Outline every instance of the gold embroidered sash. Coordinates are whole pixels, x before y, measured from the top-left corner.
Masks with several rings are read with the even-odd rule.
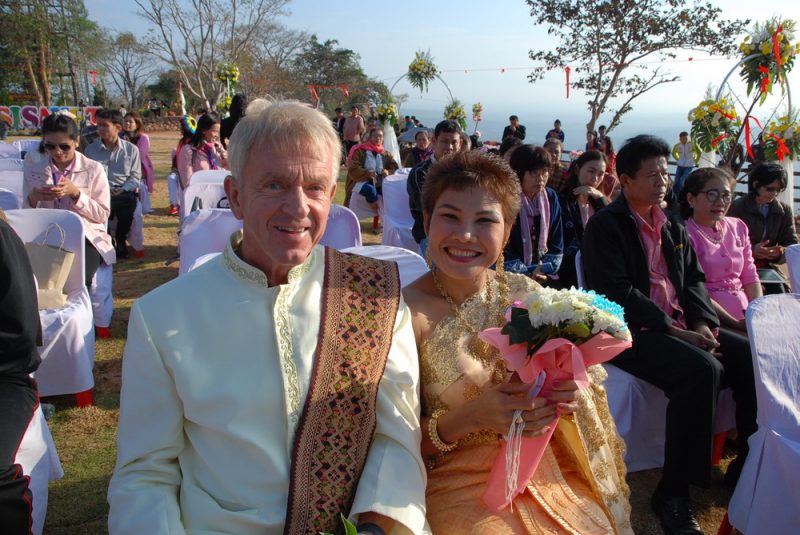
[[[377,420],[377,394],[388,356],[400,297],[399,275],[395,264],[359,256],[344,254],[326,247],[320,328],[315,363],[304,408],[296,431],[292,455],[289,496],[284,533],[316,535],[320,532],[343,533],[339,515],[349,513],[372,440]]]

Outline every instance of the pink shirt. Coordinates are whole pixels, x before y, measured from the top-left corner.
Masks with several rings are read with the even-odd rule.
[[[751,250],[748,229],[744,222],[736,218],[724,217],[717,226],[717,230],[699,225],[691,218],[687,223],[687,230],[690,242],[697,255],[707,280],[706,284],[710,297],[736,320],[744,319],[746,309],[749,303],[743,287],[748,284],[760,282]]]
[[[658,206],[652,206],[651,211],[653,222],[653,227],[636,212],[631,210],[636,222],[640,239],[649,265],[650,299],[670,317],[679,328],[687,329],[683,311],[680,306],[675,288],[669,279],[668,267],[661,246],[661,231],[668,218]]]

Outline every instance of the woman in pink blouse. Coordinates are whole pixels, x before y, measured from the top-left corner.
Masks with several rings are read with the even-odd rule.
[[[691,173],[686,180],[680,194],[682,216],[687,220],[686,226],[690,242],[695,250],[706,277],[706,285],[722,327],[745,331],[745,311],[750,301],[762,295],[762,290],[751,250],[747,225],[739,219],[725,216],[733,197],[730,187],[730,175],[721,169],[713,168],[700,168]]]
[[[192,175],[195,171],[224,169],[228,169],[227,153],[219,141],[220,124],[215,114],[204,114],[198,119],[195,131],[189,143],[183,146],[178,155],[178,170],[183,190],[189,186]]]
[[[150,141],[148,135],[144,133],[144,126],[141,116],[136,112],[130,112],[123,118],[123,129],[127,140],[137,146],[140,154],[143,187],[141,187],[139,193],[143,213],[147,214],[153,211],[150,200],[150,195],[154,190],[154,171],[152,162],[149,155]]]

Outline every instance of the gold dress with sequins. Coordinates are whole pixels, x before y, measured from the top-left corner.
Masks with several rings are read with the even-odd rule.
[[[427,492],[427,518],[434,535],[495,534],[632,534],[630,523],[629,489],[625,481],[624,446],[611,417],[602,383],[607,376],[602,367],[593,365],[589,370],[592,385],[579,393],[577,413],[561,418],[549,446],[526,490],[514,499],[513,505],[495,514],[485,506],[482,497],[503,438],[493,432],[483,432],[463,437],[454,451],[429,459]],[[452,409],[478,396],[483,389],[504,376],[497,372],[498,351],[488,347],[478,356],[464,324],[451,315],[441,320],[430,337],[420,347],[423,412],[426,417],[439,408]],[[461,304],[461,315],[476,331],[497,322],[497,305],[485,301],[498,293],[484,290]],[[523,275],[507,274],[511,300],[535,290],[538,285]]]

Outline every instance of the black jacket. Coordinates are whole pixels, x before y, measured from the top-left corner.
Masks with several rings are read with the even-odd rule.
[[[727,215],[738,218],[744,221],[748,228],[751,244],[757,244],[764,240],[769,240],[771,246],[776,245],[781,245],[785,247],[799,242],[796,234],[792,211],[789,206],[777,200],[773,201],[770,205],[768,214],[766,218],[760,212],[753,193],[749,193],[745,196],[738,198],[732,204]],[[763,267],[769,263],[756,261]],[[786,262],[783,256],[777,263]]]
[[[411,214],[414,220],[414,224],[412,228],[412,234],[416,242],[420,243],[426,236],[424,227],[421,194],[427,174],[435,158],[431,157],[415,166],[409,174],[407,182],[407,190],[409,197],[409,206]]]
[[[582,240],[582,264],[587,286],[624,307],[626,320],[633,331],[645,328],[662,332],[672,325],[672,319],[650,299],[649,266],[639,235],[636,223],[623,194],[607,207],[595,214],[589,221]],[[712,307],[705,285],[705,277],[695,253],[690,244],[685,227],[674,218],[669,218],[661,230],[662,249],[668,268],[669,276],[689,327],[696,321],[704,321],[711,328],[719,326],[719,321]]]
[[[574,195],[570,192],[562,192],[559,196],[562,220],[564,251],[561,266],[558,272],[559,280],[557,286],[567,288],[578,285],[575,261],[576,256],[581,247],[584,231],[579,204],[574,199]],[[607,198],[603,197],[599,199],[590,198],[589,203],[596,214],[608,204]]]

